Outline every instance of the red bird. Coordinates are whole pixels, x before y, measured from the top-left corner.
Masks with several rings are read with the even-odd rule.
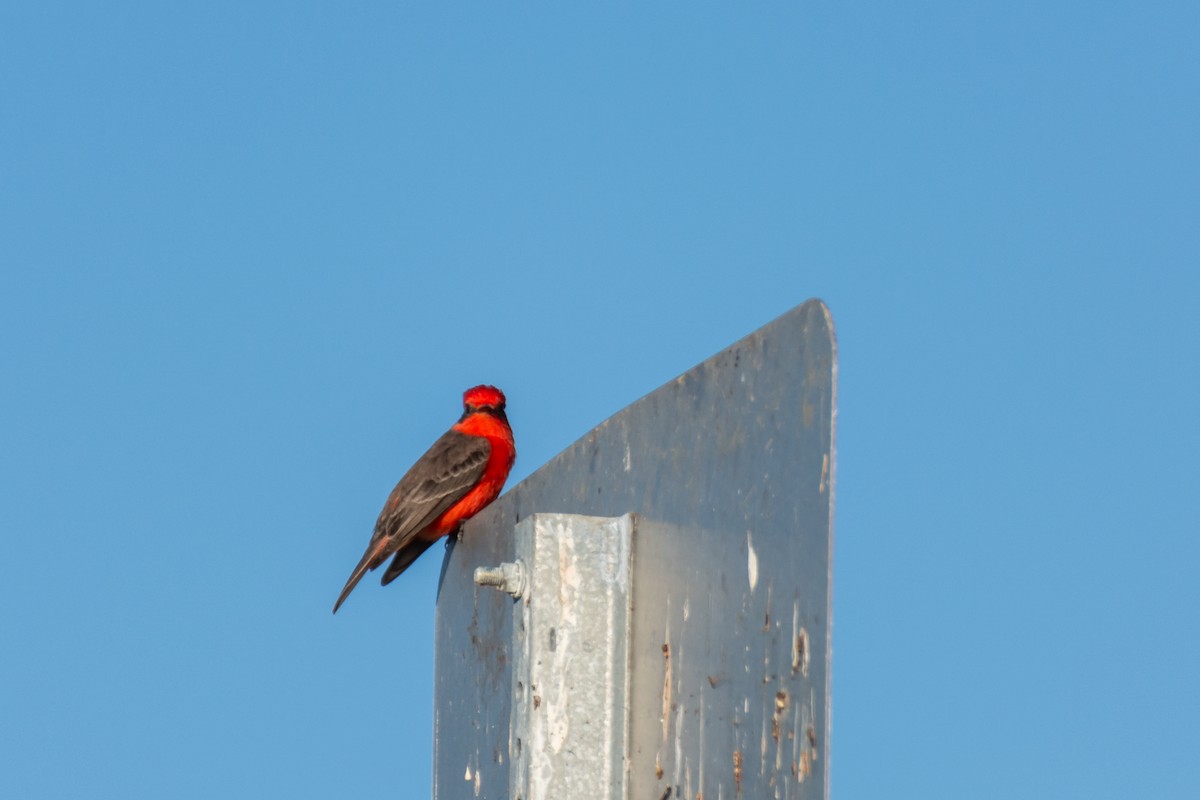
[[[415,463],[394,488],[378,518],[367,550],[350,576],[333,609],[334,614],[368,570],[373,570],[395,555],[380,583],[387,585],[404,571],[437,539],[457,530],[462,524],[492,502],[500,493],[515,459],[514,439],[505,411],[506,397],[494,386],[480,385],[463,392],[463,416]]]

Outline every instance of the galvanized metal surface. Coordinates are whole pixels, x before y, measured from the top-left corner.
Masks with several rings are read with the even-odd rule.
[[[630,603],[632,518],[601,518],[552,514],[529,517],[516,527],[516,555],[527,578],[523,595],[513,604],[512,711],[509,739],[510,766],[509,797],[513,800],[553,800],[571,797],[620,800],[625,797],[625,757],[628,714],[628,642]]]
[[[435,798],[510,797],[513,599],[473,582],[473,570],[515,560],[514,525],[531,514],[551,512],[617,517],[631,512],[638,514],[634,549],[628,733],[625,745],[627,798],[820,798],[828,796],[830,594],[836,357],[831,320],[823,303],[811,300],[617,414],[559,455],[469,523],[461,540],[447,552],[437,602]]]

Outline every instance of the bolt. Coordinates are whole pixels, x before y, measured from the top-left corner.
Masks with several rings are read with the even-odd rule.
[[[525,570],[523,564],[519,562],[505,562],[494,568],[479,567],[474,571],[474,582],[481,586],[489,586],[505,592],[518,599],[523,596],[526,588]]]

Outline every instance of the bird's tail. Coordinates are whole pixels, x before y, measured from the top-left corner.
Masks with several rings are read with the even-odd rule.
[[[368,570],[378,566],[379,550],[375,547],[370,547],[366,552],[351,574],[333,608],[333,613],[336,614],[339,608],[350,593]]]

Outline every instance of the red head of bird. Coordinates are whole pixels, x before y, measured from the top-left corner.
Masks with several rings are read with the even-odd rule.
[[[506,399],[502,391],[492,385],[479,385],[466,390],[463,395],[464,411],[469,412],[490,409],[497,411],[505,411]]]

